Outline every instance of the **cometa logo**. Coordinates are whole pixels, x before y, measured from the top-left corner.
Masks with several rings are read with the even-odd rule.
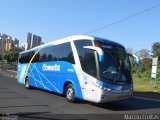
[[[44,71],[60,71],[60,65],[54,64],[56,65],[49,66],[48,64],[48,66],[45,64],[43,64],[42,69]]]

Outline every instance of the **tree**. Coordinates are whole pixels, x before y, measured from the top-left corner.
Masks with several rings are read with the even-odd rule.
[[[8,62],[17,62],[18,60],[18,58],[19,52],[23,51],[20,49],[22,48],[14,48],[10,49],[10,50],[6,52],[6,58]]]
[[[153,42],[152,49],[153,57],[155,57],[159,56],[160,58],[160,42],[155,42],[154,44]]]
[[[135,54],[139,57],[141,58],[139,59],[150,58],[149,52],[150,51],[146,49],[142,49]]]

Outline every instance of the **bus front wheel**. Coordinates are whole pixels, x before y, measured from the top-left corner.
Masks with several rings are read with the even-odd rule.
[[[65,91],[65,95],[68,102],[72,103],[75,102],[75,93],[74,86],[72,84],[68,84],[66,87]]]

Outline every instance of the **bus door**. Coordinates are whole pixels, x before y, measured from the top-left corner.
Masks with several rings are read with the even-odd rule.
[[[96,80],[97,76],[96,64],[95,55],[95,51],[89,49],[85,49],[85,55],[84,64],[82,66],[84,72],[83,76],[84,92],[88,98],[89,99],[91,100],[92,99],[96,96],[96,91],[94,87],[95,87],[94,84],[94,80]]]

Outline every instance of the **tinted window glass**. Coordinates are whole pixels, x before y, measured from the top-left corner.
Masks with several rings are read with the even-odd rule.
[[[93,50],[85,49],[82,47],[87,46],[93,46],[91,41],[89,40],[76,40],[78,41],[74,41],[78,54],[82,68],[84,71],[85,72],[92,76],[96,77],[97,74],[96,69],[95,54]]]
[[[65,61],[69,62],[73,64],[75,63],[73,54],[70,43],[66,43],[58,45],[57,45],[44,48],[43,48],[37,53],[32,62],[40,62],[55,61]],[[35,53],[35,51],[30,52],[26,53],[20,55],[19,60],[20,63],[28,63],[31,59],[32,57]]]
[[[33,50],[32,52],[24,53],[19,56],[19,62],[22,63],[29,63],[29,62],[31,59],[34,53],[33,54]]]

